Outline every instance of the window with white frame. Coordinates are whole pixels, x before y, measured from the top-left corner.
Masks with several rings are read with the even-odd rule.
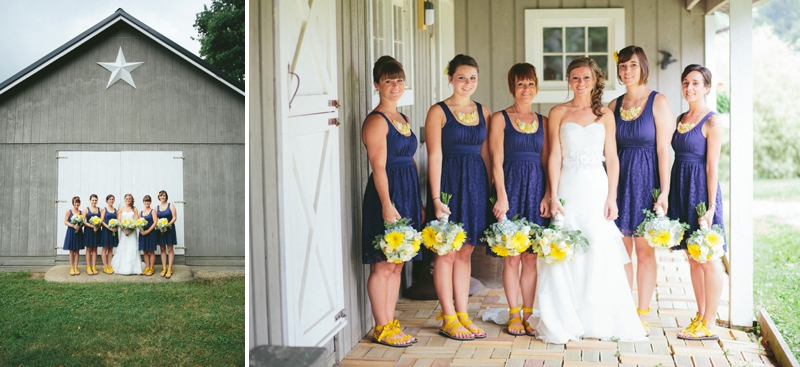
[[[405,85],[406,90],[403,96],[398,102],[398,106],[414,104],[414,86],[412,81],[414,56],[413,39],[414,20],[413,13],[413,4],[411,0],[372,0],[370,12],[371,33],[371,51],[372,59],[370,65],[383,55],[388,55],[393,57],[403,65],[406,76]],[[373,106],[377,106],[379,99],[378,95],[373,95]]]
[[[616,83],[617,73],[613,53],[625,46],[625,22],[624,9],[525,9],[525,60],[536,67],[540,82],[540,91],[536,99],[538,103],[559,103],[564,101],[568,87],[566,81],[566,70],[571,61],[579,57],[589,57],[595,60],[606,75],[606,83],[603,100],[608,101],[622,94],[623,88]]]

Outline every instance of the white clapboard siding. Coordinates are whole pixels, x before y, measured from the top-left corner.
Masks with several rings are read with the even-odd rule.
[[[118,208],[124,204],[124,195],[128,193],[133,195],[137,209],[143,209],[142,199],[145,194],[152,196],[154,209],[158,202],[157,191],[166,190],[169,194],[169,201],[175,203],[178,216],[176,223],[178,242],[175,253],[183,255],[185,246],[184,237],[183,185],[183,159],[175,159],[184,155],[179,151],[144,152],[94,151],[59,151],[58,156],[58,203],[56,208],[57,228],[56,244],[57,254],[69,254],[62,248],[67,228],[63,223],[65,213],[71,208],[72,196],[81,197],[81,210],[90,205],[90,194],[98,195],[98,207],[103,208],[107,206],[105,199],[108,194],[113,194],[116,200],[114,206]],[[153,163],[158,167],[157,172],[153,168]]]

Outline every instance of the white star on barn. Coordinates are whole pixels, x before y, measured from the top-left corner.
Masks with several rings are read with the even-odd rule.
[[[136,88],[135,84],[130,73],[144,63],[142,62],[137,62],[127,63],[122,50],[120,46],[120,48],[115,62],[98,62],[98,64],[111,72],[111,76],[106,88],[107,89],[121,79],[133,87]]]

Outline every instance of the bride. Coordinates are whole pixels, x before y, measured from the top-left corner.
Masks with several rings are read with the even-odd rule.
[[[143,270],[142,263],[139,257],[137,234],[135,230],[123,229],[119,231],[119,243],[112,260],[111,265],[114,270],[115,274],[121,274],[125,275],[136,274],[141,274]],[[119,209],[120,217],[120,221],[127,219],[138,219],[139,215],[134,205],[134,200],[131,194],[126,194],[124,197],[125,206]]]
[[[569,86],[575,96],[572,100],[554,107],[549,113],[548,140],[550,145],[549,172],[550,188],[558,195],[550,198],[551,213],[559,212],[564,215],[563,228],[580,231],[588,239],[589,247],[586,253],[577,252],[570,263],[550,264],[540,262],[538,285],[539,316],[531,319],[539,338],[549,343],[561,344],[582,338],[619,339],[624,341],[645,340],[646,335],[637,315],[627,279],[622,265],[630,261],[622,243],[622,235],[613,222],[617,215],[616,197],[619,166],[616,150],[614,114],[601,102],[604,78],[596,62],[589,58],[577,58],[570,63],[567,72]],[[565,200],[563,208],[558,198]]]

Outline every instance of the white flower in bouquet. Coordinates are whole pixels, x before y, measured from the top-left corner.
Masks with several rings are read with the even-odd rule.
[[[460,250],[466,240],[466,233],[463,229],[463,226],[459,223],[449,221],[448,215],[442,215],[441,219],[432,221],[422,230],[422,240],[425,247],[441,256],[445,255],[450,252]],[[440,199],[443,204],[447,205],[452,195],[442,192],[440,195]]]
[[[635,235],[644,238],[651,247],[671,248],[679,245],[684,236],[684,232],[689,228],[688,224],[682,223],[677,220],[672,220],[665,215],[663,208],[660,205],[655,212],[644,208],[645,220],[637,227]],[[660,193],[660,189],[652,189],[652,195],[655,203]]]
[[[146,229],[149,223],[146,219],[142,218],[140,218],[135,221],[136,229],[141,230],[139,231]]]
[[[532,226],[538,226],[529,222],[524,218],[518,219],[516,215],[511,221],[505,218],[499,222],[492,224],[489,229],[484,230],[485,237],[481,239],[487,242],[492,252],[502,257],[511,256],[516,256],[526,251],[531,245],[530,235],[533,231]]]
[[[136,229],[137,229],[136,221],[133,219],[122,219],[119,224],[119,227],[125,230],[132,231]],[[132,232],[131,232],[125,234],[128,236],[132,234]]]
[[[81,233],[81,229],[84,224],[85,218],[80,214],[74,214],[71,218],[70,220],[70,224],[79,226],[79,229],[75,230],[76,233]]]
[[[116,219],[110,219],[108,225],[107,223],[108,228],[119,228],[119,221]],[[112,230],[112,236],[116,236],[116,232],[113,232]]]
[[[564,216],[560,213],[556,213],[550,225],[546,228],[540,228],[533,231],[532,242],[533,240],[533,250],[537,253],[539,257],[549,264],[556,264],[572,260],[574,254],[579,250],[584,252],[588,250],[588,240],[583,236],[579,230],[566,230],[562,228]],[[561,199],[559,199],[562,205],[566,203]]]
[[[709,228],[707,221],[700,221],[700,228],[690,235],[687,241],[687,251],[690,257],[700,263],[705,263],[722,257],[724,253],[725,238],[722,229],[716,224]],[[701,218],[706,214],[707,210],[705,202],[702,202],[695,207],[697,214]]]
[[[422,240],[421,234],[409,225],[410,219],[404,218],[392,223],[384,222],[386,229],[384,235],[378,235],[373,242],[376,249],[381,249],[389,262],[400,264],[410,260],[418,254]]]

